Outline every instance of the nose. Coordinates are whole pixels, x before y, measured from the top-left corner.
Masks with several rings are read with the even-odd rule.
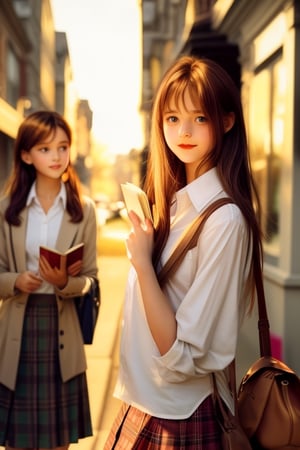
[[[180,137],[191,137],[192,134],[190,126],[188,124],[184,124],[180,127],[179,132]]]
[[[60,158],[60,154],[58,149],[54,149],[52,153],[52,159],[54,160],[58,160]]]

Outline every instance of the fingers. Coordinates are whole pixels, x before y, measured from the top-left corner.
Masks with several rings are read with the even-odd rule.
[[[134,231],[136,231],[140,228],[147,232],[152,232],[153,228],[153,225],[150,219],[146,218],[145,221],[142,221],[136,213],[133,212],[135,211],[130,211],[129,213],[129,217],[132,223],[132,224]]]
[[[73,276],[79,275],[80,272],[82,267],[82,260],[78,260],[67,268],[67,271],[68,275]]]
[[[153,225],[152,221],[148,218],[145,219],[146,231],[151,231],[152,233],[153,229]]]
[[[29,271],[26,271],[19,274],[15,282],[15,287],[18,289],[22,292],[29,293],[33,292],[38,288],[40,287],[42,282],[42,278],[39,276]]]
[[[141,224],[141,220],[137,214],[133,211],[130,211],[128,215],[132,223],[132,224],[134,227],[139,225]]]

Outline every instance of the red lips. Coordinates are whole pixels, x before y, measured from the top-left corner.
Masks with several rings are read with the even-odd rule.
[[[188,144],[179,144],[179,146],[180,148],[188,150],[193,148],[197,146],[196,145]]]

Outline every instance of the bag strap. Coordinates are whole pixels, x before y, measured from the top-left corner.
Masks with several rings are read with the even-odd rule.
[[[215,410],[217,414],[217,418],[222,421],[221,422],[221,426],[228,432],[232,431],[232,423],[230,419],[230,415],[228,414],[227,410],[224,405],[221,397],[219,393],[216,379],[215,374],[213,371],[211,375],[212,380],[213,390],[213,399]]]
[[[161,286],[163,286],[169,275],[177,270],[187,251],[196,246],[200,233],[206,221],[211,214],[220,207],[229,203],[234,203],[230,197],[225,197],[217,200],[208,206],[204,212],[199,216],[197,216],[181,237],[174,251],[158,275],[158,279]],[[258,309],[258,322],[260,353],[261,356],[271,356],[271,350],[269,324],[267,313],[264,291],[262,271],[259,248],[258,244],[254,243],[253,248],[253,273],[255,281]],[[233,360],[229,366],[229,385],[233,396],[235,407],[237,404],[236,381],[235,359]],[[237,406],[235,409],[237,413]]]
[[[175,249],[168,260],[161,270],[158,275],[158,280],[161,286],[163,286],[172,272],[173,274],[178,268],[188,250],[194,248],[197,244],[198,238],[201,231],[206,221],[211,214],[220,207],[226,205],[224,204],[233,203],[233,200],[228,197],[224,197],[215,201],[206,208],[204,212],[195,218],[190,225],[184,232],[180,238],[177,244]]]
[[[261,264],[260,259],[260,254],[258,244],[253,247],[254,278],[255,278],[257,298],[258,312],[258,323],[259,337],[260,353],[261,357],[266,356],[271,356],[271,350],[270,329],[268,317],[267,312],[263,281],[263,276]]]
[[[258,245],[254,245],[253,250],[253,271],[254,275],[257,298],[258,314],[258,323],[259,337],[260,353],[261,357],[266,356],[271,356],[271,343],[270,338],[269,323],[267,313],[265,297],[264,290],[262,270],[260,260],[260,254]],[[236,390],[236,379],[235,360],[233,360],[228,367],[229,375],[229,387],[232,394],[235,406],[235,414],[238,415],[237,391]]]

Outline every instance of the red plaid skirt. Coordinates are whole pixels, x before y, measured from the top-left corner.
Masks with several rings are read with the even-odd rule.
[[[213,403],[211,396],[205,400],[189,418],[178,420],[157,418],[142,412],[134,407],[123,404],[119,413],[113,425],[103,450],[170,450],[174,449],[197,450],[222,450],[220,429],[215,419]]]

